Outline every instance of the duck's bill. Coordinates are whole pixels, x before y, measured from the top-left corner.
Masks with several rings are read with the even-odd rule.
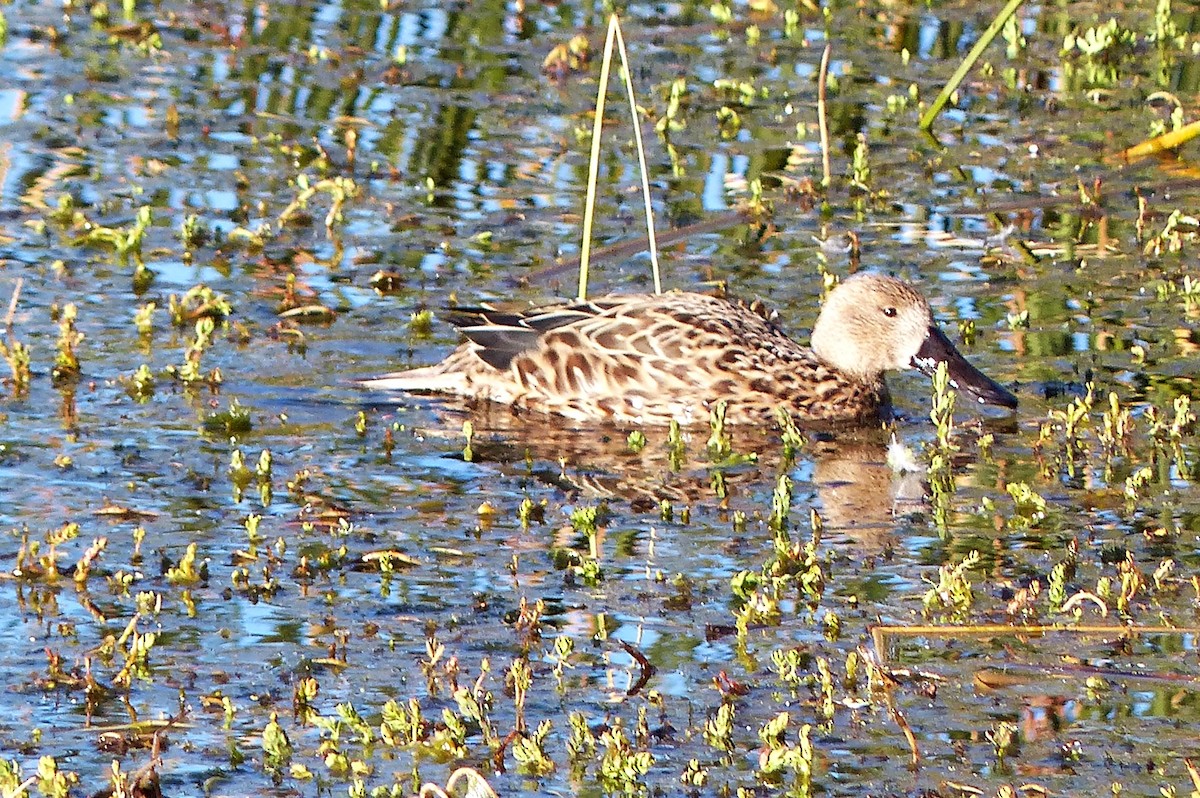
[[[912,362],[913,367],[931,377],[940,363],[945,363],[952,387],[975,398],[978,402],[1012,408],[1017,407],[1018,401],[1013,394],[978,370],[963,357],[938,327],[932,326],[927,337]]]

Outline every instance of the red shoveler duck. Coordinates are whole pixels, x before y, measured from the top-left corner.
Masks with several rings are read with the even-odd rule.
[[[486,307],[452,309],[448,315],[467,340],[440,363],[364,381],[367,388],[462,396],[560,416],[576,421],[608,421],[650,425],[706,422],[718,401],[727,402],[727,422],[771,424],[781,406],[798,422],[853,422],[877,418],[890,404],[883,373],[911,367],[929,375],[944,361],[953,386],[982,403],[1014,408],[1017,397],[972,366],[937,327],[926,299],[909,283],[890,277],[863,273],[844,280],[829,293],[806,348],[788,337],[775,322],[750,305],[693,292],[615,295],[509,313]]]

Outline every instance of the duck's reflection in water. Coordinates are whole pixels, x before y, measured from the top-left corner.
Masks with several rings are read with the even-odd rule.
[[[614,507],[627,502],[636,513],[660,512],[665,502],[676,515],[684,508],[710,508],[719,513],[741,511],[750,519],[767,517],[771,511],[771,496],[781,473],[793,479],[792,517],[798,524],[805,523],[808,505],[821,516],[827,538],[856,543],[868,551],[878,551],[891,544],[898,518],[925,509],[926,487],[922,474],[898,473],[887,463],[890,432],[880,427],[803,430],[803,444],[787,457],[781,433],[775,429],[741,427],[729,428],[730,455],[716,463],[708,444],[711,431],[705,427],[684,428],[674,440],[666,428],[645,429],[645,445],[631,444],[630,430],[608,425],[577,427],[541,413],[515,415],[505,409],[474,409],[443,413],[440,418],[440,432],[430,429],[427,433],[461,438],[464,421],[470,420],[474,431],[471,446],[474,460],[502,464],[511,472],[524,471],[537,481],[557,487],[578,501],[607,501]]]

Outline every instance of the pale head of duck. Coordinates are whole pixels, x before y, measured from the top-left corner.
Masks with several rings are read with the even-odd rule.
[[[959,353],[937,326],[926,299],[910,285],[894,278],[871,274],[860,274],[845,280],[831,292],[823,307],[812,333],[811,347],[818,357],[840,372],[867,383],[877,381],[885,371],[914,368],[931,375],[939,363],[946,362],[952,386],[968,393],[981,403],[1015,407],[1018,401],[1011,393],[980,372]]]

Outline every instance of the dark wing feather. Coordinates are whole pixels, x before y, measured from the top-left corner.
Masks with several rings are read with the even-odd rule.
[[[516,312],[500,310],[487,306],[449,308],[444,313],[445,317],[463,333],[465,337],[480,347],[477,353],[482,360],[497,369],[506,370],[517,355],[535,347],[544,333],[594,316],[605,308],[587,303],[536,308]]]
[[[506,370],[515,356],[536,345],[541,333],[535,330],[518,326],[502,326],[491,324],[474,326],[460,327],[460,331],[471,341],[480,347],[476,354],[487,363],[497,369]]]

